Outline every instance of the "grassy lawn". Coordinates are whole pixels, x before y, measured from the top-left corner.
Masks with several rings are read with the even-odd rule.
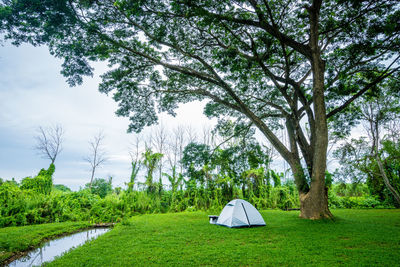
[[[42,243],[48,239],[65,234],[75,232],[81,229],[87,228],[90,224],[86,222],[68,222],[64,223],[56,223],[36,225],[29,226],[0,228],[0,266],[7,259],[23,251],[33,248],[38,247]]]
[[[113,230],[53,261],[49,266],[105,266],[160,265],[179,266],[202,265],[241,266],[303,266],[307,265],[330,266],[342,265],[347,266],[400,266],[400,210],[333,210],[337,221],[311,221],[299,219],[298,212],[272,211],[263,211],[262,215],[267,223],[267,227],[232,229],[209,224],[207,214],[202,212],[170,214],[146,215],[134,217],[124,225],[118,225]]]

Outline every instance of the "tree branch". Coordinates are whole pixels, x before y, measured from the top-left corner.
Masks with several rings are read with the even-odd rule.
[[[335,115],[343,110],[353,102],[359,97],[371,88],[400,69],[400,67],[398,67],[389,72],[386,72],[388,69],[380,75],[377,79],[370,83],[365,86],[365,87],[350,98],[344,103],[340,106],[332,110],[332,111],[327,114],[327,118],[329,118]]]

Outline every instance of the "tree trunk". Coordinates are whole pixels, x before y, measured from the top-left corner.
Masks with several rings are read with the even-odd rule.
[[[392,185],[391,185],[389,180],[387,176],[382,163],[380,159],[378,154],[376,154],[376,158],[379,169],[385,185],[392,194],[394,197],[398,205],[400,206],[400,195]]]
[[[327,219],[334,218],[330,211],[328,207],[328,196],[327,192],[328,192],[326,187],[311,186],[310,191],[305,194],[300,194],[300,218],[313,219],[311,220],[318,219]]]
[[[389,180],[387,176],[382,162],[379,155],[380,134],[379,127],[379,121],[380,120],[376,119],[375,120],[371,119],[370,122],[370,130],[373,140],[373,147],[372,149],[374,153],[375,158],[377,162],[378,167],[384,183],[388,190],[391,192],[395,199],[395,200],[399,206],[400,204],[400,195],[392,185],[391,185]],[[373,112],[371,112],[372,116]]]
[[[312,170],[311,182],[309,191],[305,193],[300,192],[299,196],[300,198],[300,211],[301,209],[300,217],[310,219],[315,219],[332,218],[332,215],[328,207],[328,190],[325,185],[326,160],[327,156],[328,135],[325,109],[325,105],[323,101],[323,89],[321,94],[315,94],[314,101],[314,105],[316,121],[316,132],[315,145]]]
[[[90,187],[90,192],[92,188],[93,177],[94,178],[95,169],[93,166],[92,170],[90,184],[89,189]]]
[[[300,200],[300,211],[301,209],[300,217],[310,219],[318,219],[331,218],[333,217],[328,207],[328,190],[325,185],[326,161],[327,157],[328,133],[323,88],[324,65],[322,59],[319,63],[320,66],[315,68],[314,77],[314,99],[315,121],[316,125],[315,130],[315,140],[313,157],[312,174],[309,192],[299,194]]]
[[[325,179],[328,139],[328,132],[324,92],[324,83],[325,63],[322,59],[319,44],[319,34],[318,30],[319,18],[319,13],[322,2],[321,0],[314,0],[313,4],[308,10],[310,14],[310,36],[311,60],[313,79],[313,103],[315,118],[315,139],[313,145],[313,151],[312,172],[309,192],[305,193],[300,192],[300,217],[310,219],[321,219],[333,217],[328,207],[328,200],[327,189],[325,185]]]
[[[332,215],[328,207],[328,190],[325,186],[325,175],[324,175],[318,179],[313,178],[313,180],[311,183],[311,187],[308,187],[305,177],[304,171],[301,167],[299,162],[294,164],[291,164],[291,168],[294,175],[296,184],[299,192],[300,206],[300,217],[310,219],[317,219],[332,218]]]

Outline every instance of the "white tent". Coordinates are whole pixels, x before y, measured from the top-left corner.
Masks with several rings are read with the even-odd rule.
[[[264,226],[266,225],[261,215],[255,207],[248,202],[244,200],[240,199],[236,199],[229,202],[224,208],[220,214],[216,223],[217,225],[221,225],[229,227],[243,227],[260,226]]]

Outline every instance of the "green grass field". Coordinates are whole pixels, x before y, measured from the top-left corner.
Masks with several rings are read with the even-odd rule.
[[[58,236],[66,234],[75,232],[88,227],[90,224],[86,222],[68,222],[64,223],[58,223],[35,225],[29,226],[0,228],[0,267],[4,261],[14,255],[26,250],[37,247],[42,243],[48,239]]]
[[[207,214],[202,212],[135,216],[126,223],[116,226],[113,230],[53,261],[50,266],[137,266],[158,265],[180,266],[203,265],[236,266],[338,266],[400,266],[400,210],[352,210],[333,210],[337,221],[311,221],[298,218],[298,212],[272,211],[263,211],[262,215],[267,223],[267,227],[232,229],[209,224]]]

